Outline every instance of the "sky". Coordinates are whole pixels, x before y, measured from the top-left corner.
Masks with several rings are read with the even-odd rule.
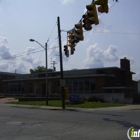
[[[67,58],[64,53],[63,48],[67,41],[67,31],[73,29],[75,24],[77,24],[82,17],[86,11],[86,5],[91,4],[92,0],[0,0],[0,71],[8,72],[25,73],[29,73],[29,70],[37,67],[38,66],[45,66],[45,52],[43,48],[38,43],[29,41],[31,38],[39,42],[43,47],[47,41],[48,62],[48,68],[52,68],[52,62],[55,61],[56,72],[60,70],[59,55],[59,51],[57,19],[58,15],[60,18],[61,38],[62,42],[63,68],[64,70],[79,69],[97,68],[104,67],[120,67],[120,59],[125,57],[130,60],[131,67],[131,71],[135,72],[133,79],[138,81],[140,78],[140,62],[139,64],[140,56],[140,18],[138,18],[140,0],[135,0],[134,2],[131,0],[120,0],[117,2],[112,0],[108,0],[109,10],[107,14],[98,12],[99,24],[97,25],[92,25],[92,30],[88,31],[84,31],[84,40],[79,42],[76,46],[74,54]]]

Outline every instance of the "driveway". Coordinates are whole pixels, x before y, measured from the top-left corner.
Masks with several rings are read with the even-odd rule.
[[[14,102],[18,101],[18,99],[12,98],[0,98],[0,104],[3,104],[9,102],[13,102],[16,101]]]

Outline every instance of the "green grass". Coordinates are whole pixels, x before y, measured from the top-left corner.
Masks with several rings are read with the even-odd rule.
[[[122,106],[126,106],[123,104],[107,103],[93,102],[86,102],[85,100],[85,103],[76,105],[66,105],[66,107],[70,107],[81,108],[94,108],[109,107],[113,107]],[[46,104],[46,102],[44,101],[27,101],[23,102],[9,102],[12,104],[17,104],[26,105],[41,106],[45,106]],[[48,102],[49,106],[61,107],[62,105],[62,104],[61,100],[52,100]]]

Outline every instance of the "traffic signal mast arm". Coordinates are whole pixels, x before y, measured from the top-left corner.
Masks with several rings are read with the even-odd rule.
[[[74,28],[71,30],[67,31],[67,45],[64,46],[65,55],[68,57],[69,56],[69,52],[68,48],[69,46],[71,50],[71,54],[74,54],[76,44],[80,41],[83,41],[84,39],[83,32],[83,28],[87,31],[91,30],[92,28],[92,24],[98,25],[99,24],[98,13],[97,15],[96,5],[100,5],[98,7],[98,12],[104,13],[108,13],[109,11],[108,4],[108,0],[92,0],[92,3],[88,5],[86,5],[87,12],[83,15],[81,19],[78,23],[79,24],[75,24]],[[118,0],[115,1],[118,2]]]

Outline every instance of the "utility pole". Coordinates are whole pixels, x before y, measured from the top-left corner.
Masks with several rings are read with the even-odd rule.
[[[60,23],[60,19],[61,18],[57,17],[58,31],[59,45],[60,61],[60,68],[61,76],[61,80],[63,80],[63,67],[62,54],[62,49],[61,40],[61,36]],[[64,86],[61,86],[61,92],[62,96],[61,94],[62,104],[62,109],[65,109],[65,99],[64,90]]]
[[[53,69],[53,71],[56,71],[55,64],[58,64],[54,61],[52,61],[52,64],[51,62]]]
[[[48,105],[48,93],[49,95],[48,90],[49,92],[48,87],[48,66],[47,62],[48,64],[47,59],[47,43],[45,43],[45,49],[46,63],[46,105]]]
[[[31,39],[28,41],[35,42],[41,46],[41,47],[45,49],[45,53],[46,59],[45,57],[46,61],[46,105],[48,105],[48,93],[49,95],[48,88],[48,65],[47,52],[47,42],[45,43],[45,47],[40,43],[37,41],[33,39]]]

